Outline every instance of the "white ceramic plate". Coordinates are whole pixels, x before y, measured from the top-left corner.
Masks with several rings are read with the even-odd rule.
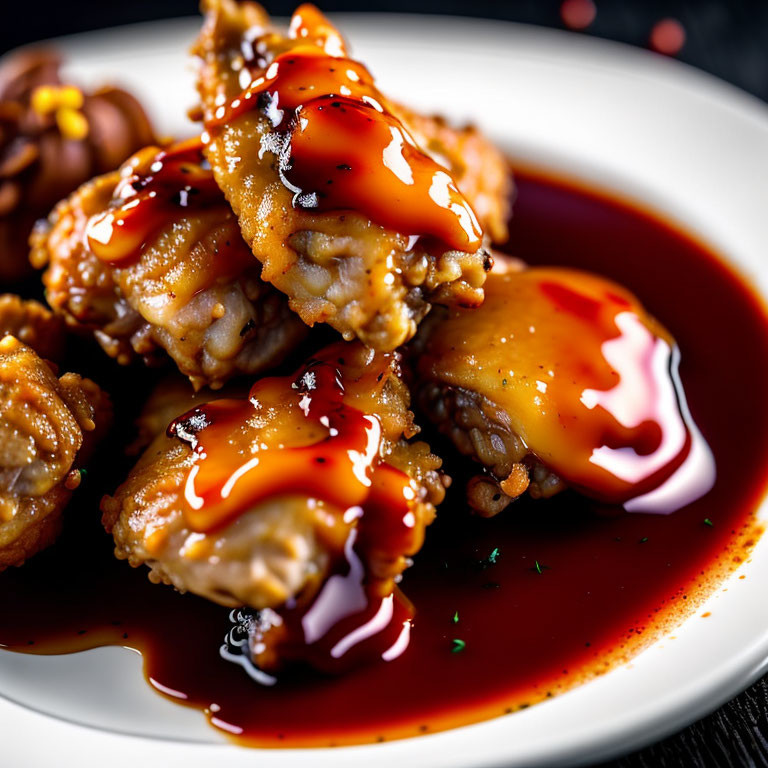
[[[723,253],[768,297],[768,107],[718,81],[679,64],[632,49],[579,36],[504,23],[445,18],[366,15],[338,18],[356,53],[378,77],[383,89],[421,108],[476,121],[517,159],[562,170],[654,207]],[[140,658],[124,649],[106,648],[71,656],[39,657],[0,652],[0,713],[4,765],[48,765],[58,755],[76,756],[79,768],[144,765],[285,768],[289,766],[491,766],[561,765],[597,761],[656,740],[716,708],[768,669],[768,538],[763,539],[742,569],[698,613],[712,611],[706,622],[692,616],[672,637],[663,638],[625,667],[531,709],[476,725],[399,742],[328,750],[280,750],[256,752],[227,744],[208,727],[200,713],[174,705],[152,692],[140,675]],[[200,20],[186,19],[77,36],[60,41],[77,79],[98,84],[107,80],[123,83],[144,98],[161,130],[180,135],[192,133],[184,112],[194,101],[191,70],[184,55]]]

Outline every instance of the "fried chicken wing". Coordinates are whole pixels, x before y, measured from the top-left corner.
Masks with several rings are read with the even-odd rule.
[[[59,71],[61,61],[54,52],[46,50],[29,50],[8,56],[0,66],[0,280],[12,281],[23,277],[30,272],[27,241],[35,221],[46,215],[54,204],[92,176],[113,170],[133,152],[154,140],[150,124],[141,106],[135,98],[123,90],[106,87],[88,93],[62,81]]]
[[[669,333],[643,309],[638,300],[623,287],[596,275],[558,268],[496,270],[488,276],[484,306],[473,312],[458,309],[430,319],[416,345],[419,399],[424,410],[462,454],[474,457],[486,471],[469,484],[469,502],[481,515],[494,515],[527,490],[533,497],[547,497],[568,486],[596,499],[625,506],[627,510],[668,513],[709,491],[715,475],[712,454],[690,416],[677,372],[679,353]]]
[[[110,405],[107,397],[94,382],[69,372],[58,378],[54,370],[31,349],[12,336],[6,335],[0,342],[0,570],[12,565],[20,565],[29,557],[50,544],[60,531],[62,511],[80,480],[79,468],[86,460],[95,443],[104,432],[110,419]]]
[[[132,157],[118,171],[90,180],[54,210],[46,227],[38,227],[32,238],[32,262],[38,267],[48,266],[43,277],[50,305],[74,327],[92,332],[106,352],[126,364],[138,355],[149,363],[167,354],[195,386],[217,387],[236,374],[258,372],[278,362],[304,335],[307,329],[289,309],[284,297],[260,279],[260,266],[243,242],[235,217],[203,163],[198,142],[186,142],[163,149],[149,146]]]
[[[61,318],[53,313],[46,307],[34,300],[24,300],[14,294],[0,294],[0,338],[6,335],[14,336],[21,342],[32,349],[44,359],[58,362],[63,354],[65,341],[64,324]]]
[[[371,348],[390,351],[410,338],[433,303],[476,307],[482,300],[482,284],[491,263],[478,219],[448,170],[420,148],[417,136],[400,116],[406,112],[392,104],[377,90],[365,66],[348,58],[342,37],[314,6],[304,5],[295,13],[287,36],[274,29],[262,8],[254,3],[210,0],[204,4],[206,20],[195,50],[201,61],[198,84],[202,105],[207,154],[217,181],[237,215],[244,237],[265,269],[261,275],[289,297],[291,306],[307,324],[327,322],[349,340],[356,336]],[[488,213],[491,206],[480,194],[477,198]]]
[[[445,492],[438,471],[440,462],[424,443],[407,442],[417,431],[408,407],[409,394],[400,376],[396,354],[374,353],[358,345],[337,344],[322,351],[292,376],[259,380],[246,398],[220,400],[199,406],[180,417],[152,444],[124,484],[103,502],[104,523],[115,539],[117,556],[137,566],[145,562],[153,580],[165,582],[228,606],[246,606],[258,610],[285,607],[328,614],[317,619],[326,628],[305,644],[316,646],[344,616],[333,616],[334,609],[359,616],[392,600],[394,584],[423,540],[424,532]],[[343,581],[350,603],[336,607],[325,589],[340,589]],[[281,624],[290,625],[290,614]]]

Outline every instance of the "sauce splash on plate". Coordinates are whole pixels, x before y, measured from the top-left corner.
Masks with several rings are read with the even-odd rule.
[[[768,326],[762,305],[747,285],[711,252],[664,222],[620,201],[540,175],[517,173],[518,198],[511,228],[515,255],[532,264],[550,264],[590,270],[628,286],[675,337],[682,351],[680,374],[693,418],[707,437],[718,467],[717,481],[708,494],[671,516],[634,514],[566,492],[550,500],[521,500],[490,521],[469,516],[463,497],[463,461],[446,462],[456,480],[402,586],[417,609],[408,651],[393,661],[361,668],[339,677],[299,671],[269,688],[257,686],[239,667],[220,658],[219,649],[231,626],[228,609],[148,583],[145,573],[113,559],[110,539],[99,529],[96,511],[102,484],[93,482],[100,472],[113,472],[103,485],[114,487],[124,478],[125,467],[113,467],[114,456],[90,473],[61,542],[20,569],[0,574],[0,615],[14,620],[0,622],[0,644],[11,650],[38,653],[68,652],[107,644],[126,645],[143,652],[146,677],[158,690],[204,712],[215,727],[241,743],[262,746],[326,746],[408,737],[491,718],[535,703],[605,671],[636,652],[689,612],[745,554],[757,533],[753,514],[764,494],[768,443]],[[448,456],[440,441],[428,435],[435,450]]]

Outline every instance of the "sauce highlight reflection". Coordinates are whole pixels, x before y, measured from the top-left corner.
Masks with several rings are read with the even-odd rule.
[[[133,156],[124,166],[113,196],[114,202],[108,209],[91,217],[88,222],[85,235],[89,249],[100,259],[116,266],[124,266],[138,257],[141,248],[148,238],[169,222],[186,211],[216,206],[228,206],[203,157],[201,139],[191,139],[163,149],[148,147]],[[220,262],[239,260],[244,267],[252,262],[252,255],[240,237],[229,243],[228,249],[231,253],[221,254]]]

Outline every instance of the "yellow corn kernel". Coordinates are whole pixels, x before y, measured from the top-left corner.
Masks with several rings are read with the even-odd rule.
[[[60,131],[65,139],[76,140],[82,140],[88,135],[89,127],[87,119],[82,113],[70,108],[62,107],[56,111],[56,121]]]
[[[59,100],[58,105],[61,107],[65,107],[78,110],[83,106],[84,100],[83,94],[76,86],[68,85],[59,88],[58,98]]]
[[[58,87],[47,85],[43,85],[34,89],[31,98],[31,104],[34,111],[41,115],[46,115],[55,111],[59,104]]]

